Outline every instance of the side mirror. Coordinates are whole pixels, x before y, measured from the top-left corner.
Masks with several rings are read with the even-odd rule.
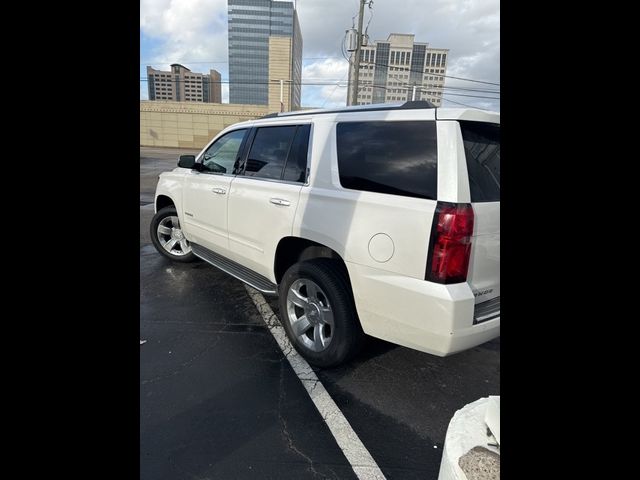
[[[178,166],[182,168],[186,168],[190,169],[194,168],[196,156],[194,155],[181,155],[178,162]]]

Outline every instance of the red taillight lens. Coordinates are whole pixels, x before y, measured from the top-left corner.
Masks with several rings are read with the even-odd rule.
[[[431,236],[426,276],[426,280],[444,284],[466,282],[471,250],[471,238],[473,234],[474,214],[470,204],[457,204],[438,202],[434,218]]]

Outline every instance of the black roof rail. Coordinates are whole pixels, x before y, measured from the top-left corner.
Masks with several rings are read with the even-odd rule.
[[[316,109],[305,111],[299,111],[278,113],[278,112],[268,114],[259,118],[263,119],[279,117],[283,117],[307,115],[321,114],[342,113],[350,113],[374,111],[387,111],[411,109],[424,109],[437,108],[434,104],[425,100],[408,101],[401,104],[397,103],[393,103],[351,106],[335,109]]]

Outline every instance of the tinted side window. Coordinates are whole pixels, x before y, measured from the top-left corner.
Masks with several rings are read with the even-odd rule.
[[[281,179],[283,170],[296,130],[296,126],[283,126],[281,127],[266,127],[258,128],[250,151],[247,160],[245,171],[245,176],[253,176],[262,178]]]
[[[395,122],[373,121],[371,122],[346,122],[337,124],[337,145],[340,182],[344,188],[431,199],[437,199],[437,149],[435,121],[407,121]]]
[[[226,134],[217,140],[207,149],[202,157],[202,162],[206,171],[217,173],[233,173],[234,165],[239,153],[247,129],[233,131]]]
[[[285,168],[283,180],[304,183],[306,180],[306,175],[308,152],[308,146],[310,130],[310,125],[303,125],[298,126]]]
[[[487,202],[500,201],[500,126],[495,124],[469,121],[460,121],[468,172],[471,198],[471,202]]]

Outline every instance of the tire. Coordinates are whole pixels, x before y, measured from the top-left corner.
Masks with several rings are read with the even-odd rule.
[[[336,366],[350,359],[358,353],[364,341],[364,335],[358,319],[353,297],[345,268],[335,260],[320,258],[294,264],[285,273],[279,286],[279,305],[283,325],[290,340],[296,349],[310,364],[320,367],[331,367]]]
[[[173,261],[182,262],[186,263],[195,261],[197,258],[193,253],[190,246],[179,225],[179,219],[175,207],[171,206],[167,206],[159,210],[154,216],[150,224],[150,234],[153,245],[159,253]]]

